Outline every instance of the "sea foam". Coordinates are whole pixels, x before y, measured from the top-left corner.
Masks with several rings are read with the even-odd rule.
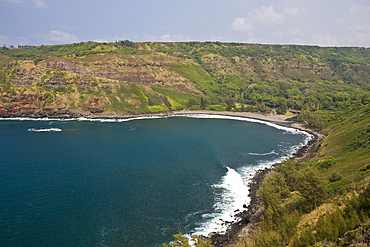
[[[235,210],[239,210],[241,206],[249,204],[250,199],[249,196],[248,186],[244,183],[243,179],[239,173],[235,170],[227,166],[227,172],[221,179],[220,183],[213,185],[215,196],[214,213],[209,214],[205,214],[202,216],[204,220],[195,230],[194,235],[202,235],[206,236],[213,232],[221,233],[225,232],[228,226],[228,222],[231,222],[235,220]]]
[[[228,171],[222,178],[219,184],[213,185],[216,197],[214,207],[214,213],[203,215],[204,222],[200,223],[198,227],[194,229],[193,235],[199,235],[208,236],[213,233],[225,233],[231,223],[238,220],[237,212],[245,210],[244,206],[248,206],[250,202],[249,191],[249,184],[258,171],[263,169],[270,168],[275,164],[280,162],[292,156],[296,150],[307,144],[313,137],[312,135],[307,132],[292,128],[283,126],[269,122],[249,118],[217,115],[195,114],[191,114],[187,115],[175,115],[179,117],[202,118],[228,119],[241,121],[245,121],[268,125],[268,126],[285,131],[283,134],[302,134],[306,136],[305,140],[296,146],[290,147],[287,151],[288,155],[280,157],[272,161],[265,161],[261,160],[257,166],[256,165],[252,166],[248,165],[242,167],[237,170],[227,167]],[[278,155],[275,150],[268,153],[249,153],[249,155],[265,156],[268,155]]]
[[[29,128],[28,131],[31,132],[59,132],[63,130],[59,128],[58,128]]]
[[[256,156],[260,156],[275,155],[280,155],[274,150],[270,151],[272,152],[264,153],[248,153],[249,155]]]
[[[224,234],[230,225],[230,224],[239,220],[237,213],[245,210],[245,207],[249,205],[251,200],[249,194],[250,183],[258,171],[270,168],[275,164],[280,162],[287,157],[281,157],[271,161],[262,161],[257,165],[240,167],[236,170],[229,167],[225,167],[228,169],[226,174],[221,178],[221,182],[212,186],[215,190],[215,196],[214,213],[209,214],[205,214],[201,217],[205,220],[196,227],[192,235],[197,235],[208,236],[213,233]]]

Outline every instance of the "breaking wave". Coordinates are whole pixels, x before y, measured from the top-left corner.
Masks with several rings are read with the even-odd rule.
[[[270,151],[272,152],[264,153],[248,153],[249,155],[256,156],[260,156],[275,155],[279,155],[279,153],[278,153],[274,150]]]
[[[275,164],[280,162],[287,157],[281,157],[271,161],[262,161],[257,165],[253,165],[241,167],[236,170],[226,166],[227,172],[221,179],[220,183],[213,185],[215,197],[214,213],[205,214],[202,216],[204,221],[197,226],[192,234],[193,235],[197,235],[208,236],[213,233],[224,234],[232,222],[236,222],[238,218],[236,214],[246,209],[245,207],[250,204],[249,189],[250,182],[259,170],[270,168]]]
[[[241,175],[235,170],[227,166],[227,172],[221,179],[220,183],[213,185],[214,191],[215,196],[214,213],[205,214],[201,217],[205,220],[195,229],[194,235],[202,235],[206,236],[213,232],[217,232],[220,233],[225,232],[228,226],[228,222],[231,222],[235,220],[235,215],[237,210],[241,210],[242,205],[248,205],[250,201],[249,194],[249,188],[245,183]]]
[[[59,128],[58,128],[30,128],[26,131],[33,132],[59,132],[63,130]]]

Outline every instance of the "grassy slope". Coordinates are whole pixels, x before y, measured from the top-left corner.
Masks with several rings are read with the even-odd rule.
[[[370,163],[370,105],[360,107],[351,109],[348,118],[328,128],[330,134],[324,141],[321,148],[318,152],[319,157],[315,160],[322,160],[326,157],[331,156],[335,158],[335,165],[323,173],[329,177],[334,172],[342,173],[343,179],[329,185],[329,189],[337,189],[343,186],[348,186],[355,182],[361,181],[369,175],[368,171],[359,171],[364,167]]]
[[[283,246],[287,243],[291,246],[336,246],[336,242],[345,232],[351,230],[362,221],[370,217],[369,204],[363,198],[364,189],[369,186],[370,168],[370,104],[365,105],[359,105],[355,108],[342,113],[339,119],[325,130],[326,136],[316,153],[315,157],[305,163],[293,164],[289,162],[283,167],[276,168],[272,174],[266,178],[260,194],[264,201],[266,207],[256,235],[247,241],[241,242],[241,246]],[[318,205],[307,207],[310,202],[304,202],[304,190],[302,186],[309,179],[306,172],[308,168],[317,172],[317,178],[321,180],[325,189],[322,193],[323,197]]]

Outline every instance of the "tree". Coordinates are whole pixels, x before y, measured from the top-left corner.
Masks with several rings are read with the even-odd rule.
[[[228,97],[225,103],[226,103],[226,111],[231,111],[234,107],[235,109],[235,104],[234,100],[230,97]]]
[[[137,48],[137,44],[136,44],[133,42],[129,40],[126,40],[122,41],[117,41],[118,44],[124,46],[133,48]]]
[[[196,105],[196,100],[193,98],[191,98],[187,101],[186,106],[188,108],[189,108],[195,105]]]
[[[201,96],[200,103],[200,108],[203,110],[205,110],[208,104],[208,100],[206,98],[202,97]]]
[[[295,191],[298,184],[301,178],[300,173],[294,166],[294,164],[295,164],[293,160],[289,159],[289,160],[284,161],[281,165],[277,166],[276,171],[284,175],[285,180],[288,188],[290,191]]]
[[[280,96],[284,97],[288,96],[287,95],[288,84],[286,82],[280,81],[278,83],[279,92]]]
[[[320,205],[323,201],[325,197],[326,193],[326,187],[327,182],[324,177],[316,168],[312,167],[306,167],[302,172],[302,176],[297,187],[298,190],[302,195],[305,199],[305,202],[303,206],[303,211],[307,212],[315,208]]]
[[[290,192],[287,186],[287,184],[284,177],[281,173],[277,172],[278,173],[274,173],[271,177],[270,175],[266,180],[271,187],[271,189],[270,189],[272,193],[276,193],[278,194],[280,199],[287,198]]]
[[[324,123],[322,119],[321,120],[321,116],[310,111],[309,107],[306,106],[300,113],[298,117],[299,122],[300,121],[305,122],[310,126],[316,128],[320,130],[324,127]]]
[[[270,112],[271,109],[268,107],[262,102],[263,103],[257,103],[256,106],[256,110],[257,112],[266,113]]]
[[[277,113],[280,114],[284,114],[286,113],[288,108],[286,99],[284,98],[279,98],[278,103]]]

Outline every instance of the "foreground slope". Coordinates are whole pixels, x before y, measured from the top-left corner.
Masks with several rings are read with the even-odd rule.
[[[256,229],[241,236],[231,246],[293,246],[368,246],[370,242],[368,234],[368,223],[359,224],[368,220],[370,216],[370,186],[369,182],[370,172],[370,104],[365,104],[338,114],[338,120],[325,130],[326,136],[319,146],[313,158],[303,163],[298,163],[287,161],[275,168],[266,177],[258,193],[263,202],[264,209],[260,216],[261,221],[254,224]]]

